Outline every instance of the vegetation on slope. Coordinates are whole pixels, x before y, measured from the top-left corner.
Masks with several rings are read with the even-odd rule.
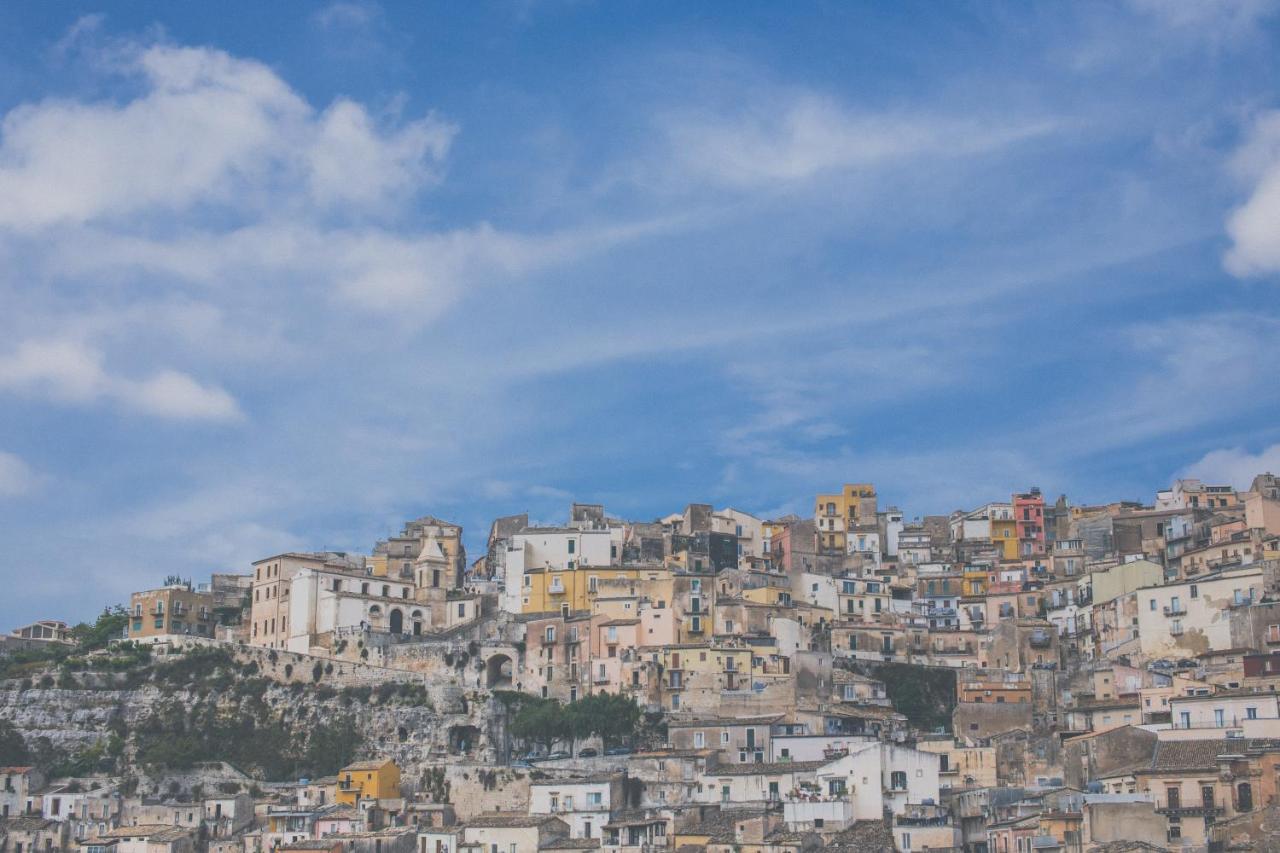
[[[953,670],[899,663],[885,663],[871,667],[870,676],[884,682],[887,693],[897,711],[907,717],[912,724],[925,731],[941,728],[949,731],[956,700],[956,676]]]
[[[642,714],[635,702],[620,694],[596,693],[568,704],[509,691],[500,691],[499,699],[515,712],[509,729],[512,736],[548,752],[558,743],[567,743],[571,750],[576,741],[592,736],[600,736],[607,746],[634,737]]]

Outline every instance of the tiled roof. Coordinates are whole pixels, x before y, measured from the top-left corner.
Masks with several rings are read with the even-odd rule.
[[[1217,756],[1227,748],[1226,740],[1183,740],[1179,741],[1157,741],[1155,753],[1152,760],[1151,769],[1155,771],[1210,770],[1216,769]]]

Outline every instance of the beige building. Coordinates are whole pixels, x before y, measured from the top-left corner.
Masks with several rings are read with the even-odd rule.
[[[1093,572],[1090,576],[1092,591],[1092,599],[1095,605],[1106,603],[1143,587],[1155,586],[1161,584],[1164,578],[1164,570],[1162,566],[1149,560],[1141,559],[1116,565],[1105,570]]]
[[[250,622],[247,633],[249,645],[280,649],[286,648],[290,634],[290,583],[296,574],[305,569],[320,571],[327,569],[345,573],[365,573],[364,558],[333,552],[306,553],[290,552],[269,557],[253,563],[253,577],[250,600]]]
[[[1189,579],[1161,586],[1142,588],[1135,593],[1137,601],[1137,639],[1142,655],[1147,658],[1188,658],[1213,650],[1225,650],[1235,646],[1229,615],[1233,609],[1245,607],[1260,599],[1263,591],[1263,571],[1259,568],[1244,568]]]
[[[949,737],[919,741],[916,745],[917,750],[939,755],[939,785],[941,789],[989,788],[998,785],[996,748],[989,746],[967,746]]]
[[[1256,530],[1260,529],[1271,535],[1280,535],[1280,500],[1270,497],[1266,493],[1252,492],[1247,494],[1245,501],[1246,526],[1250,529]]]
[[[214,598],[211,594],[194,592],[189,586],[183,584],[168,586],[131,594],[128,635],[131,640],[168,635],[184,635],[212,637],[214,633]]]

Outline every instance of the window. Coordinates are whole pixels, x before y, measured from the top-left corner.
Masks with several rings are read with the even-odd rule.
[[[1222,727],[1225,725],[1225,717],[1224,710],[1219,708],[1214,710],[1214,714],[1215,726]]]
[[[892,791],[905,791],[907,788],[907,777],[905,771],[891,771],[891,782],[890,786]]]
[[[1198,599],[1198,586],[1194,584],[1189,587],[1189,597],[1192,599]]]
[[[567,542],[567,554],[574,554],[575,552],[576,542],[572,539]]]
[[[554,642],[556,635],[556,631],[554,626],[547,626],[544,634],[546,642]]]
[[[1149,599],[1149,610],[1154,612],[1157,608],[1157,603],[1156,599]]]
[[[703,748],[705,745],[705,734],[700,731],[694,733],[694,744],[695,748]]]
[[[1246,707],[1246,719],[1257,719],[1257,707]]]

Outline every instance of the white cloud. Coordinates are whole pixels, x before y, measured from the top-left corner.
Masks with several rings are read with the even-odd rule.
[[[1049,132],[1056,125],[1049,121],[1003,124],[933,115],[855,112],[834,99],[810,93],[763,97],[736,110],[708,116],[703,112],[678,115],[669,120],[667,128],[673,150],[689,171],[723,185],[744,186],[802,181],[830,171],[875,166],[924,155],[943,157],[970,155],[992,150]]]
[[[19,457],[11,453],[0,451],[0,497],[14,497],[24,495],[34,488],[38,478],[28,465]]]
[[[1210,452],[1183,471],[1181,476],[1198,478],[1206,482],[1229,484],[1240,490],[1248,489],[1254,477],[1259,474],[1280,472],[1280,444],[1274,444],[1254,454],[1240,447],[1218,449]]]
[[[1243,277],[1280,271],[1280,111],[1273,111],[1259,117],[1245,143],[1233,159],[1234,172],[1253,186],[1249,198],[1231,214],[1226,229],[1233,243],[1225,258],[1225,265],[1232,274]]]
[[[129,410],[168,419],[183,420],[235,421],[243,415],[234,398],[221,388],[203,385],[188,375],[167,368],[142,379],[111,375],[105,370],[101,353],[82,343],[67,339],[30,339],[21,343],[12,354],[0,358],[0,389],[72,404],[87,404],[102,400],[111,400]]]
[[[142,80],[143,92],[128,102],[49,100],[16,108],[6,115],[0,129],[0,227],[28,230],[54,225],[187,211],[197,207],[243,209],[257,205],[269,210],[297,204],[301,197],[321,211],[375,210],[418,191],[435,180],[456,128],[432,115],[392,128],[381,128],[361,105],[341,99],[319,113],[267,66],[210,49],[158,45],[126,51],[115,70]]]

